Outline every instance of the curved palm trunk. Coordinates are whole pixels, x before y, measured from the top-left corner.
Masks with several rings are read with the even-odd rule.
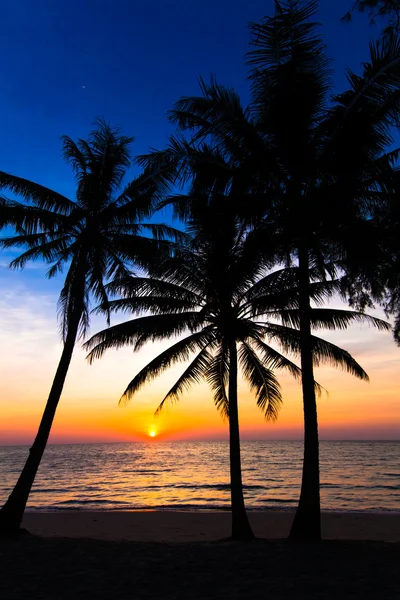
[[[302,246],[299,250],[299,293],[300,315],[301,359],[304,421],[304,456],[302,480],[300,498],[298,506],[289,536],[289,540],[299,540],[316,541],[321,539],[320,514],[319,448],[317,411],[313,367],[313,356],[311,334],[311,310],[309,294],[309,258],[307,246]]]
[[[237,379],[237,352],[236,341],[234,340],[229,343],[229,388],[228,392],[229,396],[229,432],[230,454],[231,501],[232,519],[232,539],[241,540],[253,539],[254,535],[250,526],[246,512],[243,495],[242,475],[241,470],[240,439],[239,429],[238,410]]]
[[[15,486],[8,499],[0,511],[0,537],[13,535],[18,533],[20,528],[28,498],[42,458],[44,453],[64,384],[73,353],[81,315],[81,307],[75,313],[70,322],[66,339],[62,353],[36,437],[32,446],[29,451],[29,456]]]

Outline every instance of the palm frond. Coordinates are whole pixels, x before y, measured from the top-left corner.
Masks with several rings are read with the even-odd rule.
[[[154,315],[165,314],[172,314],[185,312],[197,309],[197,303],[179,298],[174,298],[151,296],[137,297],[125,298],[114,300],[108,300],[105,305],[102,304],[93,310],[94,313],[101,314],[109,310],[115,313],[122,312],[127,312],[133,316],[136,316],[145,312],[150,312]]]
[[[53,235],[67,225],[69,220],[69,215],[58,214],[51,211],[42,209],[35,206],[29,206],[15,200],[11,200],[4,197],[1,198],[1,221],[3,225],[12,225],[19,234],[32,235],[36,233],[51,232]]]
[[[257,405],[264,413],[265,419],[273,421],[277,419],[279,410],[282,403],[282,398],[279,384],[272,370],[264,366],[249,344],[242,342],[239,347],[238,358],[245,377],[249,382],[251,391],[255,391]]]
[[[323,363],[334,367],[338,367],[352,375],[362,380],[369,381],[369,378],[367,374],[353,357],[347,351],[324,339],[315,336],[311,336],[314,367]],[[282,325],[268,323],[265,327],[265,332],[269,339],[275,341],[283,348],[285,352],[293,353],[299,356],[301,351],[301,336],[298,330]]]
[[[365,100],[371,103],[375,109],[381,108],[385,105],[392,111],[398,112],[400,104],[399,100],[393,104],[388,101],[392,100],[393,95],[398,96],[397,92],[400,84],[400,41],[398,36],[394,35],[385,40],[381,38],[375,41],[370,41],[370,63],[364,63],[364,72],[362,78],[349,71],[348,78],[353,90],[353,95],[348,95],[349,101],[345,111],[348,115],[361,101],[365,106]],[[344,95],[338,99],[345,99]]]
[[[138,390],[146,383],[154,379],[169,367],[177,362],[183,362],[189,360],[190,354],[196,351],[204,349],[214,339],[214,333],[211,328],[207,328],[202,331],[191,335],[179,341],[160,354],[141,370],[128,385],[120,400],[120,403],[127,403]]]
[[[190,389],[193,384],[200,383],[202,379],[204,379],[208,370],[212,360],[212,356],[206,346],[195,358],[171,388],[159,405],[155,413],[156,417],[161,412],[166,402],[174,401],[178,401],[183,393],[190,390]]]
[[[128,299],[140,297],[153,296],[172,300],[175,299],[187,301],[189,303],[200,305],[202,301],[201,297],[193,291],[186,288],[182,285],[176,284],[160,279],[149,277],[127,277],[114,280],[107,285],[107,289],[110,294],[119,294]]]
[[[286,369],[293,377],[299,381],[301,381],[301,368],[288,358],[264,342],[257,336],[251,339],[251,342],[254,346],[257,352],[261,355],[261,359],[265,367],[273,371],[276,369]],[[316,381],[314,381],[315,392],[319,395],[321,395],[324,388]]]
[[[48,237],[46,234],[36,234],[33,236],[16,236],[12,238],[3,239],[1,245],[5,248],[21,245],[33,245],[30,249],[24,252],[16,258],[12,260],[9,266],[16,269],[23,269],[28,261],[43,260],[49,262],[60,259],[67,260],[71,258],[73,254],[73,248],[71,244],[71,240],[67,237],[63,237],[53,240],[47,241]],[[34,237],[36,240],[27,241]]]
[[[169,114],[169,119],[183,130],[188,129],[193,131],[192,142],[202,142],[212,134],[218,141],[217,146],[221,151],[225,148],[237,151],[241,146],[245,146],[244,142],[248,136],[252,136],[254,143],[254,128],[249,125],[249,112],[242,107],[239,95],[232,89],[217,83],[216,79],[212,77],[209,85],[200,77],[200,88],[203,96],[181,98],[175,105],[173,110]]]
[[[217,408],[223,417],[224,418],[229,418],[229,402],[226,391],[228,383],[229,371],[229,358],[224,344],[220,344],[219,348],[211,361],[207,372],[206,379],[214,394],[214,402]]]
[[[339,309],[322,308],[313,308],[310,313],[311,324],[314,329],[342,330],[346,329],[351,325],[356,323],[363,324],[367,324],[376,328],[381,331],[388,331],[392,328],[389,323],[383,320],[361,312],[351,311]],[[298,328],[300,327],[300,311],[296,310],[284,310],[269,313],[281,319],[283,324],[287,326]]]
[[[177,248],[183,247],[191,242],[191,237],[187,233],[176,228],[162,223],[156,224],[145,223],[141,223],[141,228],[146,231],[148,231],[155,240],[169,240],[175,243]],[[170,246],[173,248],[175,246]]]
[[[324,112],[331,85],[330,62],[326,55],[325,48],[317,31],[318,24],[312,20],[319,6],[316,0],[306,2],[292,1],[276,3],[276,12],[274,16],[266,18],[262,24],[250,24],[253,50],[248,54],[248,63],[251,67],[250,76],[253,101],[253,109],[269,135],[273,136],[280,158],[292,174],[298,168],[307,168],[306,163],[310,138],[314,127]]]
[[[102,356],[107,349],[113,348],[118,349],[126,345],[131,345],[137,350],[149,341],[158,341],[163,340],[175,335],[179,335],[188,330],[193,331],[202,327],[204,320],[197,312],[187,312],[187,313],[171,315],[157,315],[142,317],[120,324],[110,327],[92,336],[84,345],[85,350],[91,350],[87,358],[90,363]],[[208,327],[203,330],[207,333],[210,332],[212,328]]]
[[[39,184],[32,182],[21,177],[16,176],[0,171],[0,189],[6,188],[28,201],[32,202],[39,208],[63,215],[69,215],[76,208],[76,204],[64,196]]]
[[[85,148],[86,151],[82,152],[78,145],[68,136],[62,136],[63,154],[64,160],[71,165],[73,170],[75,174],[78,185],[82,182],[84,178],[87,173],[88,166],[88,162],[87,158],[88,150],[89,149]]]

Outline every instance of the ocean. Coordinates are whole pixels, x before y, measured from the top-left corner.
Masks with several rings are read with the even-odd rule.
[[[229,465],[228,442],[167,442],[96,444],[48,445],[28,503],[28,510],[129,510],[140,509],[221,510],[229,508]],[[321,501],[323,510],[340,511],[400,511],[400,442],[378,442],[322,441],[321,446]],[[242,461],[245,499],[248,510],[294,509],[298,501],[301,479],[302,441],[243,441],[242,446]],[[28,451],[28,446],[0,447],[0,506],[4,503],[21,470]]]

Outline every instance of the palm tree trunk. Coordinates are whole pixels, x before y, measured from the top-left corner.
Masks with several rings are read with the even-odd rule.
[[[76,310],[69,324],[68,331],[62,353],[37,434],[26,461],[25,465],[15,486],[8,499],[0,511],[0,537],[4,537],[17,534],[19,532],[25,509],[34,480],[44,453],[66,377],[71,360],[76,339],[81,315],[81,308]]]
[[[231,498],[232,522],[232,539],[241,540],[253,539],[254,535],[248,520],[244,502],[241,467],[240,442],[238,411],[237,376],[238,371],[237,366],[237,353],[236,340],[231,340],[229,346],[229,388],[228,392],[229,396],[229,424],[230,458]]]
[[[321,539],[320,511],[319,449],[317,412],[313,366],[313,352],[311,334],[311,310],[309,292],[309,257],[307,245],[299,247],[299,297],[300,319],[301,358],[304,422],[304,456],[302,480],[300,498],[298,506],[289,536],[289,540],[298,540],[317,541]]]

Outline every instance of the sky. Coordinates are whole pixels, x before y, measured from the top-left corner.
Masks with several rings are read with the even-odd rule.
[[[245,59],[249,41],[248,22],[259,21],[274,10],[271,0],[204,0],[200,2],[177,0],[150,0],[141,3],[128,0],[71,0],[62,3],[51,0],[3,0],[0,45],[1,88],[0,93],[0,169],[38,182],[72,197],[74,190],[70,168],[62,162],[60,136],[86,137],[95,118],[101,115],[134,137],[133,153],[140,154],[164,146],[173,129],[165,114],[182,95],[195,95],[198,91],[198,77],[215,74],[220,82],[237,89],[245,104],[248,99]],[[227,425],[216,412],[207,385],[199,386],[155,420],[152,413],[184,365],[173,369],[139,393],[129,407],[118,408],[118,400],[133,375],[163,347],[154,344],[135,355],[128,349],[112,352],[90,367],[85,360],[85,353],[77,346],[54,425],[50,442],[123,441],[147,439],[152,428],[157,434],[154,440],[197,439],[226,439]],[[34,437],[61,351],[55,307],[63,278],[46,281],[44,264],[31,264],[22,273],[7,270],[9,254],[3,253],[0,257],[0,444],[29,443]],[[318,401],[321,439],[396,439],[400,438],[399,367],[400,352],[389,335],[369,328],[354,327],[347,331],[324,336],[348,349],[369,373],[372,382],[365,383],[327,367],[317,370],[316,378],[330,392]],[[335,71],[335,85],[339,91],[345,86],[345,68],[357,69],[368,56],[368,40],[376,31],[369,27],[366,16],[357,15],[351,24],[340,23],[340,17],[349,9],[350,0],[321,0],[319,18]],[[265,422],[245,384],[240,383],[240,416],[243,439],[299,439],[302,435],[301,387],[282,374],[284,405],[275,425]],[[92,319],[92,333],[101,329],[106,324],[99,318]]]

